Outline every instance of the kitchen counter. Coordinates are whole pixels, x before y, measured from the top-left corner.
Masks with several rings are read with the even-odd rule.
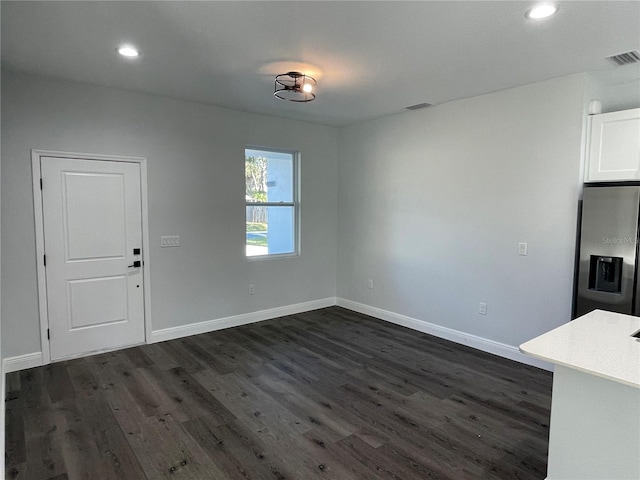
[[[552,397],[547,480],[640,480],[640,341],[632,336],[640,330],[640,318],[615,313],[596,310],[521,345],[520,350],[524,353],[555,364]]]
[[[640,338],[634,338],[632,335],[640,331],[640,318],[606,311],[596,310],[592,312],[525,343],[520,346],[520,350],[524,353],[543,360],[634,387],[640,388]]]

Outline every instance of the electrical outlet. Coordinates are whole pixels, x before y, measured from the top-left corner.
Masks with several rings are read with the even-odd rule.
[[[487,303],[483,302],[479,302],[478,309],[478,314],[483,315],[487,315]]]
[[[525,242],[519,242],[518,245],[518,255],[525,256],[527,255],[528,251],[528,244]]]
[[[179,247],[180,245],[180,236],[178,235],[169,235],[167,236],[161,236],[161,247]]]
[[[251,295],[255,294],[255,286],[254,284],[250,284],[248,288],[248,293]]]
[[[367,286],[368,284],[368,289],[373,289],[374,287],[373,281],[372,279],[368,279]]]

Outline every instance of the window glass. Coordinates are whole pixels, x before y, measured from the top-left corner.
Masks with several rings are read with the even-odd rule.
[[[296,180],[296,154],[292,152],[245,148],[246,250],[247,257],[253,257],[288,254],[297,253],[296,242],[297,189]]]

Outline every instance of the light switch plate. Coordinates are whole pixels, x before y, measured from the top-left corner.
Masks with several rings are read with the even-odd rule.
[[[161,236],[161,247],[179,247],[180,245],[180,236],[178,235],[169,235],[167,236]]]

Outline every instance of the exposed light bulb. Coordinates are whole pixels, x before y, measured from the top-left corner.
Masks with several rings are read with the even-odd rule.
[[[309,93],[313,90],[313,86],[311,84],[307,83],[305,83],[302,88],[304,92]]]
[[[135,47],[128,45],[123,45],[119,47],[118,46],[117,52],[121,55],[128,58],[134,58],[140,56],[140,52]]]
[[[546,18],[556,13],[558,9],[555,5],[549,4],[542,4],[533,8],[526,13],[525,16],[530,19],[539,19]]]

